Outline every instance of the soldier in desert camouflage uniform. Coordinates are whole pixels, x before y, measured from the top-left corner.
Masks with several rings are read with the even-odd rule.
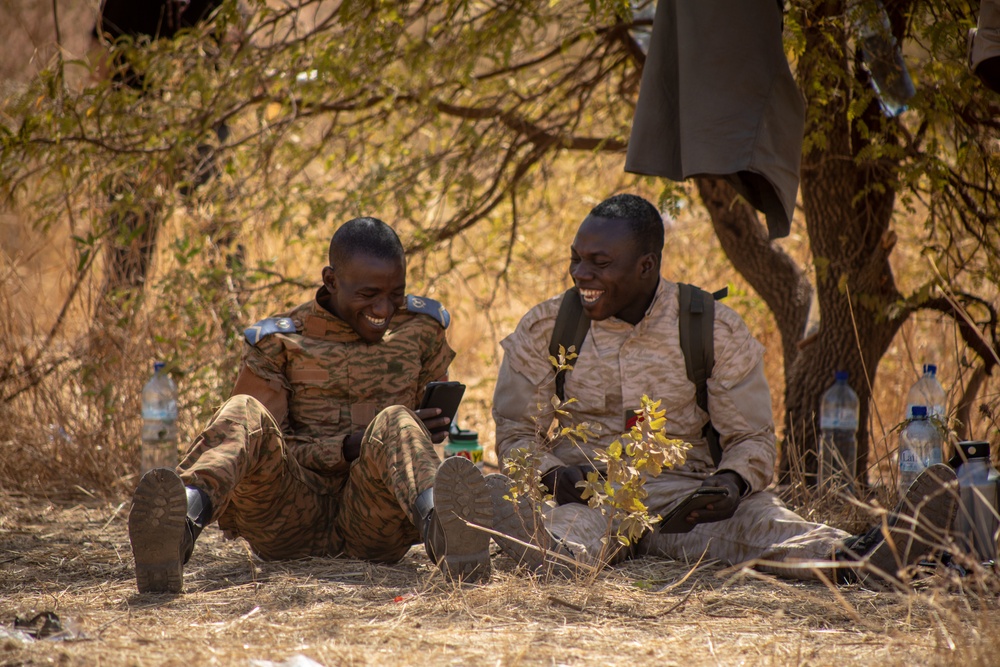
[[[793,576],[814,576],[815,570],[782,566],[798,561],[825,561],[830,567],[837,552],[858,562],[863,556],[871,569],[894,575],[899,564],[880,530],[850,542],[852,549],[845,549],[846,532],[800,518],[764,489],[771,483],[776,455],[770,395],[763,368],[763,350],[737,313],[722,304],[716,306],[714,328],[715,363],[708,383],[710,419],[720,434],[721,462],[716,466],[701,432],[709,417],[697,404],[694,384],[688,379],[678,333],[678,285],[660,277],[660,260],[664,240],[662,217],[652,204],[634,195],[617,195],[595,207],[581,225],[571,248],[570,271],[591,327],[565,380],[565,396],[577,400],[562,406],[569,416],[558,416],[563,426],[588,422],[599,430],[598,438],[581,444],[558,438],[547,442],[538,437],[538,410],[555,394],[549,346],[561,297],[550,299],[531,309],[502,344],[505,354],[493,398],[498,454],[505,461],[519,447],[540,455],[542,480],[559,505],[546,511],[544,521],[551,535],[516,530],[517,514],[508,507],[500,520],[502,501],[495,496],[497,525],[522,541],[541,540],[548,546],[556,534],[568,552],[581,561],[607,561],[601,538],[607,534],[607,519],[585,502],[577,485],[595,465],[594,449],[605,448],[626,429],[626,411],[639,408],[642,395],[661,401],[666,411],[666,436],[692,443],[685,465],[645,479],[650,514],[662,514],[701,486],[725,489],[725,494],[711,505],[688,516],[691,532],[650,534],[639,544],[640,551],[675,558],[698,558],[702,555],[734,564],[758,558],[773,563],[771,570]],[[954,515],[954,503],[940,483],[955,479],[951,469],[939,465],[910,490],[907,511],[911,520],[918,504],[922,518],[915,533],[926,542],[938,537]],[[534,566],[542,565],[537,553],[498,539],[504,550]],[[927,551],[926,545],[905,546],[895,545],[910,564]],[[899,541],[913,522],[895,520],[901,527],[892,535]],[[491,478],[490,485],[501,490],[504,484]]]
[[[361,217],[343,224],[331,238],[329,262],[314,300],[247,329],[243,359],[233,393],[194,442],[176,470],[156,469],[145,474],[134,494],[128,525],[140,592],[181,592],[183,567],[202,528],[215,519],[229,537],[242,536],[259,557],[273,559],[339,555],[389,563],[399,561],[412,545],[423,539],[429,555],[450,576],[470,581],[489,577],[488,534],[468,527],[464,521],[490,526],[491,499],[481,472],[468,460],[454,457],[441,464],[431,441],[443,439],[448,419],[436,408],[414,411],[428,382],[445,378],[454,354],[444,337],[450,315],[435,301],[405,295],[405,260],[399,239],[383,221]]]

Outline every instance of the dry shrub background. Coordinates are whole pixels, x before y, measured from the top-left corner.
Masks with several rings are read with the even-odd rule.
[[[140,426],[138,396],[154,359],[168,358],[182,394],[181,428],[189,440],[228,394],[237,368],[240,344],[232,344],[242,327],[310,298],[325,260],[326,245],[338,220],[303,221],[309,232],[292,242],[268,232],[266,221],[251,221],[240,240],[250,264],[269,264],[289,284],[252,296],[231,329],[223,328],[219,289],[177,281],[185,273],[169,244],[200,236],[202,223],[197,212],[179,208],[161,232],[159,250],[143,306],[127,324],[94,326],[101,318],[93,301],[101,266],[79,287],[72,282],[74,261],[70,225],[42,233],[22,223],[16,210],[0,214],[3,249],[0,267],[0,365],[7,400],[0,404],[0,475],[5,487],[53,492],[81,487],[96,495],[127,493],[134,484]],[[523,221],[507,268],[495,249],[508,232],[503,221],[472,230],[441,249],[410,258],[408,291],[441,300],[454,315],[448,338],[458,354],[451,373],[470,387],[458,417],[462,427],[476,429],[491,461],[494,436],[490,410],[494,382],[501,357],[499,342],[533,304],[566,289],[569,244],[580,220],[607,193],[632,190],[657,200],[658,184],[621,174],[618,159],[589,157],[566,161],[565,170],[549,179],[539,195],[561,217]],[[963,349],[954,326],[938,317],[918,315],[904,326],[880,365],[875,381],[875,418],[869,427],[877,461],[869,476],[872,484],[893,486],[892,459],[908,387],[919,377],[922,363],[934,362],[954,408],[964,382]],[[783,414],[783,373],[779,336],[769,311],[725,259],[703,211],[695,204],[680,208],[669,227],[663,275],[714,289],[727,284],[732,288],[726,303],[738,311],[767,350],[765,362],[775,416]],[[997,438],[991,415],[998,400],[997,382],[991,378],[978,396],[984,411],[973,411],[972,434],[979,439]],[[894,260],[901,282],[922,280],[928,266],[918,245],[900,243]],[[178,302],[214,327],[204,340],[185,349],[186,326],[192,326]],[[807,242],[794,231],[789,238],[777,241],[797,258],[807,257]],[[390,220],[406,240],[413,227],[410,221]],[[220,251],[207,245],[196,257],[205,263]],[[907,238],[907,220],[898,221],[900,238]]]

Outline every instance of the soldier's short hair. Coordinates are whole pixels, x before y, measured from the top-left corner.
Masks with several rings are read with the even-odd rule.
[[[620,219],[626,221],[637,247],[641,253],[651,252],[660,257],[664,244],[664,224],[662,215],[654,205],[642,197],[631,194],[617,194],[603,201],[591,210],[590,215],[597,217]]]
[[[346,222],[337,229],[331,240],[329,250],[329,265],[335,267],[344,262],[346,258],[361,254],[380,259],[404,259],[405,253],[399,237],[391,227],[379,219],[371,217],[359,217]]]

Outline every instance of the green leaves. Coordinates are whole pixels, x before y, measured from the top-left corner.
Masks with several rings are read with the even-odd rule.
[[[605,447],[594,454],[607,470],[603,479],[596,472],[589,475],[583,495],[592,507],[600,508],[610,515],[611,539],[624,546],[632,545],[645,534],[660,517],[650,515],[644,501],[647,496],[644,478],[657,476],[666,468],[672,468],[683,464],[691,445],[679,440],[667,438],[663,431],[666,425],[666,411],[661,408],[661,400],[654,401],[644,395],[641,400],[641,407],[636,413],[638,418],[630,430]]]

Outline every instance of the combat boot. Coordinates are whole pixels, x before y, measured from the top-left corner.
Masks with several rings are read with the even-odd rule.
[[[438,468],[433,488],[421,492],[416,499],[416,508],[421,520],[420,528],[428,558],[437,564],[449,579],[470,582],[487,581],[491,573],[489,550],[490,537],[488,533],[473,526],[492,527],[492,508],[489,490],[481,472],[471,461],[462,457],[454,456],[444,460]]]
[[[173,469],[159,468],[148,471],[142,478],[134,494],[128,521],[130,542],[135,562],[137,588],[140,593],[180,593],[182,589],[183,566],[191,557],[195,541],[212,516],[211,501],[205,492],[192,487],[186,487]]]
[[[541,511],[531,500],[522,496],[515,501],[510,498],[511,480],[503,474],[493,473],[485,478],[491,494],[493,513],[493,530],[504,535],[493,535],[494,540],[503,552],[517,563],[535,572],[550,571],[568,576],[573,570],[569,559],[573,559],[573,552],[544,527]]]
[[[847,539],[843,549],[837,553],[837,560],[857,563],[860,567],[855,574],[851,569],[842,571],[837,579],[843,584],[858,578],[865,582],[899,583],[899,573],[929,555],[943,550],[958,507],[958,490],[956,474],[952,468],[943,464],[934,464],[923,470],[910,486],[894,512],[890,514],[884,525],[878,524],[864,534]]]

